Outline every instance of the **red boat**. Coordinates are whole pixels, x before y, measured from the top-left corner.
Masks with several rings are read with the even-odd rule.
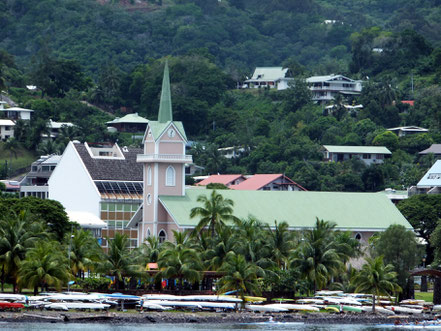
[[[18,310],[24,308],[24,305],[21,303],[2,302],[1,302],[0,303],[0,310]]]

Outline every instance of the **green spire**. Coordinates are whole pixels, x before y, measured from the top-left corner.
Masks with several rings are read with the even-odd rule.
[[[166,59],[164,70],[163,80],[162,87],[158,119],[159,123],[165,123],[173,120],[172,115],[172,106],[171,99],[170,84],[169,75],[168,62]]]

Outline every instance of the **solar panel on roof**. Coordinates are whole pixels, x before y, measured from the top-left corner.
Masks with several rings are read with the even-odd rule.
[[[143,187],[142,183],[136,182],[115,182],[99,181],[95,181],[96,187],[100,193],[115,194],[138,194],[143,195]]]

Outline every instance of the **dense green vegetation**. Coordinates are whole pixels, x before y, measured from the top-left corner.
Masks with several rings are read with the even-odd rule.
[[[193,214],[200,219],[198,229],[207,223],[207,215],[218,220],[211,230],[187,232],[174,232],[174,239],[161,244],[157,237],[149,237],[138,249],[130,250],[128,236],[117,233],[110,241],[107,252],[103,251],[89,231],[78,229],[75,224],[63,223],[63,227],[53,225],[53,216],[58,214],[57,219],[67,218],[62,207],[54,201],[34,198],[14,199],[0,198],[1,206],[12,205],[21,211],[5,211],[0,214],[0,278],[2,286],[10,283],[14,291],[28,288],[36,292],[53,288],[59,289],[75,278],[79,286],[94,291],[110,288],[117,290],[137,287],[148,289],[159,288],[162,279],[168,279],[168,289],[180,291],[195,288],[194,284],[214,285],[219,294],[236,289],[240,296],[261,294],[265,292],[277,293],[290,298],[298,293],[309,296],[319,289],[330,288],[351,291],[357,290],[369,293],[394,295],[400,292],[400,281],[415,264],[418,250],[408,246],[403,267],[394,269],[390,262],[397,262],[381,250],[391,243],[386,231],[401,232],[410,243],[415,240],[414,234],[403,227],[391,227],[372,242],[370,254],[377,257],[359,271],[352,270],[350,258],[363,256],[360,243],[347,232],[335,231],[335,224],[317,219],[314,228],[300,232],[289,231],[286,223],[275,223],[272,228],[256,219],[239,219],[234,216],[234,203],[225,199],[215,191],[213,195],[199,197],[200,206],[195,208]],[[154,278],[145,272],[147,263],[158,262],[159,272]],[[203,271],[218,271],[221,277],[217,280],[204,279]],[[371,272],[381,272],[379,283],[369,282]],[[84,279],[84,274],[89,271],[102,277]],[[103,276],[114,276],[112,284]]]

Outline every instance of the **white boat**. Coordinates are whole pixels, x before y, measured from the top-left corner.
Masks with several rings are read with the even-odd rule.
[[[322,291],[318,291],[314,294],[317,296],[326,296],[341,295],[345,293],[342,291],[336,291],[320,290]]]
[[[165,294],[146,294],[142,296],[142,297],[148,300],[171,300],[178,301],[180,300],[180,296],[171,295]]]
[[[278,307],[273,307],[266,305],[259,305],[247,304],[246,303],[245,308],[252,311],[269,312],[287,312],[288,310],[289,309]]]
[[[192,301],[185,301],[157,300],[147,301],[150,303],[157,304],[163,306],[181,307],[194,308],[205,309],[203,308],[220,309],[235,309],[237,304],[238,303],[230,303],[214,302]]]
[[[172,309],[172,307],[164,306],[154,303],[150,302],[145,302],[144,301],[143,308],[153,310],[168,310]]]
[[[380,306],[375,306],[375,311],[379,313],[390,315],[395,315],[395,313],[393,311]],[[372,312],[372,306],[364,306],[360,307],[363,311],[368,312]]]
[[[14,294],[0,293],[0,301],[26,301],[27,296],[19,294]]]
[[[189,296],[184,296],[178,297],[182,300],[187,301],[213,301],[220,302],[218,301],[224,302],[241,303],[242,299],[236,297],[221,295],[220,296],[214,295],[187,295]]]
[[[57,295],[53,295],[41,297],[39,297],[43,300],[50,301],[96,301],[105,299],[106,298],[102,296],[97,294],[81,294],[74,295],[60,294],[55,294]]]
[[[302,311],[311,311],[318,312],[319,310],[319,308],[310,305],[296,304],[268,304],[264,306],[271,307],[273,307],[291,310]]]
[[[54,303],[48,304],[44,307],[48,309],[66,310],[63,308],[67,308],[67,310],[72,309],[85,309],[102,310],[107,309],[111,306],[107,304],[94,303],[72,302],[63,302],[61,303]]]
[[[397,306],[386,306],[386,308],[394,312],[400,313],[413,314],[421,314],[423,311],[423,309],[415,309],[403,307]]]
[[[298,303],[304,304],[302,303],[311,304],[318,304],[320,305],[324,304],[324,300],[322,299],[308,298],[310,299],[300,299],[295,301]]]
[[[441,309],[441,305],[434,305],[432,308],[433,311],[440,311]]]

